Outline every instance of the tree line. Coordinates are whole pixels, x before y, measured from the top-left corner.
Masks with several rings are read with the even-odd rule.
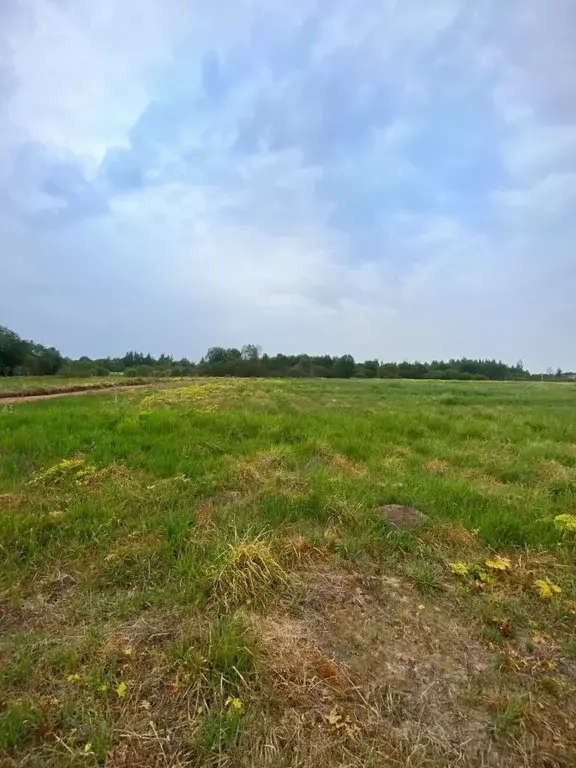
[[[497,360],[463,358],[428,362],[383,362],[376,360],[355,361],[352,355],[332,356],[291,355],[262,353],[259,346],[250,344],[237,348],[211,347],[198,363],[185,358],[177,359],[164,353],[158,357],[134,351],[127,352],[124,356],[94,359],[84,356],[77,359],[66,358],[57,350],[22,338],[10,329],[0,326],[0,375],[58,375],[76,377],[118,375],[140,377],[222,376],[260,377],[385,378],[464,380],[527,380],[531,378],[562,379],[571,377],[559,369],[555,372],[549,369],[546,374],[530,374],[521,361],[512,366]]]
[[[32,341],[22,339],[18,334],[5,327],[0,326],[0,375],[6,376],[15,375],[54,375],[62,369],[65,360],[53,346],[49,348]]]

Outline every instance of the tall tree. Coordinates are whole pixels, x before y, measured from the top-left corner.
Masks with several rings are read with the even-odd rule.
[[[248,361],[254,361],[259,359],[260,350],[259,346],[251,344],[247,344],[242,347],[241,355],[243,360]]]
[[[29,350],[29,344],[21,338],[18,334],[6,327],[0,325],[0,375],[14,375],[19,367],[24,364]]]
[[[355,360],[351,355],[347,354],[337,358],[333,366],[333,375],[337,378],[350,378],[354,376],[356,367]]]
[[[29,343],[29,352],[26,359],[25,365],[29,370],[30,373],[38,375],[55,375],[63,365],[63,359],[59,351],[54,348],[48,348],[40,344]]]

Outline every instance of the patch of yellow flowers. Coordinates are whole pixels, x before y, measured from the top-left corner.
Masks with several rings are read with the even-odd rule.
[[[36,472],[28,483],[31,485],[54,485],[68,479],[74,479],[77,485],[86,485],[93,476],[97,474],[99,470],[95,467],[86,463],[85,459],[81,458],[73,458],[69,459],[64,459],[43,471]]]
[[[487,585],[494,582],[494,578],[488,574],[484,568],[488,569],[496,573],[505,573],[511,570],[512,566],[510,559],[496,555],[493,558],[485,560],[483,565],[466,563],[461,561],[450,563],[451,572],[456,575],[465,579],[471,576],[474,580],[474,585],[481,589]],[[561,593],[561,587],[555,584],[547,578],[534,580],[533,585],[542,599],[549,599],[556,595]],[[564,515],[560,517],[575,517],[568,515]]]
[[[455,562],[450,564],[451,570],[454,574],[467,579],[470,575],[474,580],[474,585],[481,589],[494,582],[494,577],[490,575],[490,571],[497,573],[504,573],[510,570],[512,566],[511,561],[507,558],[496,555],[492,558],[486,559],[483,564],[479,564],[462,562]]]
[[[564,532],[571,532],[576,533],[576,515],[570,514],[562,514],[555,517],[553,522],[554,522],[555,527],[559,529]]]

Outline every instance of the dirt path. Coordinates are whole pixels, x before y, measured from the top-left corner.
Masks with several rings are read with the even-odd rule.
[[[122,384],[74,388],[62,389],[40,394],[24,394],[18,395],[10,394],[4,395],[0,392],[0,406],[5,405],[26,402],[50,399],[61,397],[83,395],[108,391],[112,392],[122,390],[133,390],[133,389],[157,386],[159,382],[148,382],[150,383],[128,384]]]

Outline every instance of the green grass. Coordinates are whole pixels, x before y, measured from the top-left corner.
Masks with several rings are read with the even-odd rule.
[[[529,728],[534,675],[528,674],[539,647],[532,636],[550,637],[550,675],[573,664],[575,536],[553,522],[558,515],[576,513],[576,387],[555,384],[473,382],[221,380],[202,379],[170,386],[2,406],[0,399],[0,610],[6,626],[0,644],[0,751],[9,761],[52,766],[114,762],[123,748],[131,765],[161,765],[172,759],[196,765],[313,765],[321,758],[294,743],[316,743],[300,724],[291,739],[282,736],[283,710],[294,706],[288,677],[275,680],[271,670],[283,667],[259,651],[258,617],[300,615],[306,602],[310,569],[353,569],[367,583],[388,573],[427,600],[477,629],[478,643],[503,655],[498,685],[507,685],[506,702],[523,702],[493,707],[481,697],[489,733],[500,741],[520,721],[537,758],[538,737]],[[373,760],[378,739],[358,738],[349,720],[343,719],[326,754],[326,764]],[[390,529],[377,510],[382,504],[415,506],[430,518],[424,530],[401,532]],[[511,572],[494,571],[484,583],[478,576],[493,552],[512,559]],[[563,589],[547,601],[539,597],[532,582],[546,577]],[[558,704],[550,690],[568,695],[570,674],[540,695],[548,710]],[[408,708],[403,690],[387,682],[381,712],[389,717],[390,693]],[[473,569],[467,577],[451,573],[450,562],[465,561]],[[441,765],[443,758],[423,745],[423,764]],[[521,664],[511,651],[520,647],[533,655]],[[274,761],[266,762],[264,743],[274,743]]]
[[[425,596],[434,594],[442,589],[442,579],[443,575],[440,569],[427,563],[417,563],[410,566],[406,569],[406,575],[411,580],[422,595]]]

